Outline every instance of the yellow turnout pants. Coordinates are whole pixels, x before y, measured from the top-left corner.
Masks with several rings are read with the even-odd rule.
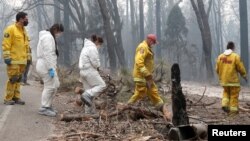
[[[229,109],[231,113],[232,112],[237,112],[238,110],[238,100],[240,89],[240,87],[238,86],[223,86],[224,89],[223,94],[222,103],[222,107],[225,107]]]
[[[148,96],[151,101],[152,102],[154,106],[159,106],[157,105],[163,104],[163,101],[160,97],[158,93],[158,91],[157,87],[155,83],[152,84],[151,89],[149,89],[146,87],[146,83],[140,83],[136,82],[135,85],[135,91],[133,96],[129,99],[128,103],[134,103],[138,100],[144,98],[142,97]]]
[[[20,97],[20,84],[22,73],[23,73],[25,69],[25,65],[19,65],[21,64],[16,65],[12,64],[11,65],[7,65],[7,71],[8,79],[6,85],[5,97],[4,99],[5,101],[9,101],[13,99],[14,98],[19,99]]]

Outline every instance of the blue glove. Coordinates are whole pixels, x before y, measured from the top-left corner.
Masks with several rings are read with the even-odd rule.
[[[11,59],[9,58],[5,59],[4,60],[5,64],[10,65],[11,63]]]
[[[52,79],[54,77],[55,73],[54,69],[50,68],[49,71],[49,75]]]
[[[248,81],[247,77],[244,77],[245,82],[248,83]]]

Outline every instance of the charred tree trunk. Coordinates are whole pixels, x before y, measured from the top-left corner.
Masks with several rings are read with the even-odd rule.
[[[136,25],[135,14],[135,10],[134,1],[132,0],[130,0],[130,10],[131,20],[130,18],[131,22],[131,28],[132,32],[131,30],[132,38],[132,45],[135,50],[136,47],[137,34],[136,30],[137,32]],[[134,54],[134,50],[133,53],[131,54]]]
[[[218,1],[218,13],[219,27],[219,33],[220,47],[220,51],[222,51],[224,46],[223,43],[222,27],[222,16],[221,12],[222,14],[221,9],[221,1]]]
[[[42,11],[40,6],[38,6],[36,7],[37,13],[37,17],[38,23],[37,21],[38,27],[38,32],[42,30],[43,29],[42,22],[42,15],[40,14],[41,12]]]
[[[56,6],[60,6],[60,2],[58,0],[54,0],[54,5],[55,3],[54,10],[54,23],[58,23],[61,22],[61,18],[60,9]]]
[[[249,68],[249,58],[248,41],[248,24],[247,7],[247,0],[240,0],[239,2],[240,22],[240,40],[241,50],[240,54],[241,52],[241,57],[244,64],[247,72],[248,72]]]
[[[207,78],[210,82],[214,77],[214,75],[211,58],[212,48],[212,41],[210,28],[208,20],[208,13],[210,10],[210,8],[209,8],[207,13],[206,14],[204,5],[203,0],[197,0],[197,5],[194,0],[191,0],[191,3],[195,13],[199,27],[201,34],[202,40],[203,50],[205,57],[206,66],[207,72]],[[211,4],[210,2],[209,4]]]
[[[155,14],[151,11],[154,11],[154,4],[153,0],[147,0],[148,9],[147,13],[147,17],[148,21],[147,19],[146,29],[146,33],[153,33],[154,31],[154,15],[152,14]]]
[[[111,70],[115,70],[116,68],[116,59],[114,47],[115,47],[116,43],[114,35],[112,31],[110,20],[110,15],[108,11],[107,6],[106,0],[98,0],[98,2],[103,19],[104,24],[104,28],[107,41],[108,50],[109,58],[110,68]]]
[[[115,48],[117,57],[119,60],[121,67],[127,68],[125,67],[127,67],[127,63],[125,57],[125,52],[123,47],[122,36],[122,30],[123,24],[120,18],[119,12],[118,9],[117,0],[112,0],[113,8],[114,8],[113,13],[114,11],[114,17],[113,17],[115,24],[115,31],[113,32],[117,32],[116,39],[116,46]]]
[[[140,0],[139,3],[139,9],[140,13],[139,11],[140,15],[139,17],[140,19],[140,40],[141,42],[144,38],[144,9],[142,8],[144,8],[143,4],[144,6],[143,1],[144,0]]]
[[[178,64],[174,64],[171,69],[171,73],[172,87],[172,110],[173,114],[172,121],[174,126],[185,125],[189,124],[189,119],[186,110],[186,100],[184,95],[183,95],[181,86],[180,82],[181,80],[180,75],[180,71],[179,66]]]
[[[156,18],[156,29],[158,41],[160,41],[158,45],[157,46],[156,51],[156,55],[158,59],[161,59],[161,40],[160,42],[161,38],[161,0],[156,0],[156,7],[155,11],[156,10],[155,12],[156,16],[155,14]]]
[[[64,65],[69,66],[70,64],[70,45],[69,36],[70,38],[69,32],[70,24],[70,20],[69,9],[70,11],[69,1],[63,1],[64,13],[63,18],[64,18],[63,22],[64,28],[65,29],[63,37],[63,41],[61,41],[61,40],[57,43],[61,46],[59,50],[59,63]]]

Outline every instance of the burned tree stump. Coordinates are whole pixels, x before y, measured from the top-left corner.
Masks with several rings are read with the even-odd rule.
[[[189,120],[186,109],[186,101],[185,97],[182,92],[182,88],[180,82],[181,81],[179,65],[174,63],[171,69],[171,73],[172,89],[172,97],[171,95],[172,103],[172,110],[173,114],[172,121],[174,126],[182,125],[186,125],[189,124]]]

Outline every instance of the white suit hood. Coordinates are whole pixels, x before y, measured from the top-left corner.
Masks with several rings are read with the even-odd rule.
[[[82,70],[96,70],[99,66],[100,68],[100,62],[98,50],[96,46],[91,40],[87,39],[85,39],[84,42],[84,47],[82,49],[79,60],[79,68]]]
[[[45,30],[39,32],[39,39],[37,47],[37,57],[38,59],[36,68],[38,69],[36,70],[41,72],[39,73],[48,73],[48,70],[52,68],[53,69],[55,70],[57,67],[57,62],[56,47],[54,38],[50,32]]]
[[[47,35],[51,33],[45,30],[42,31],[40,31],[39,34],[39,39],[40,39],[45,35]]]
[[[226,49],[228,50],[225,50],[223,54],[228,56],[228,55],[232,54],[233,51],[230,49]]]

